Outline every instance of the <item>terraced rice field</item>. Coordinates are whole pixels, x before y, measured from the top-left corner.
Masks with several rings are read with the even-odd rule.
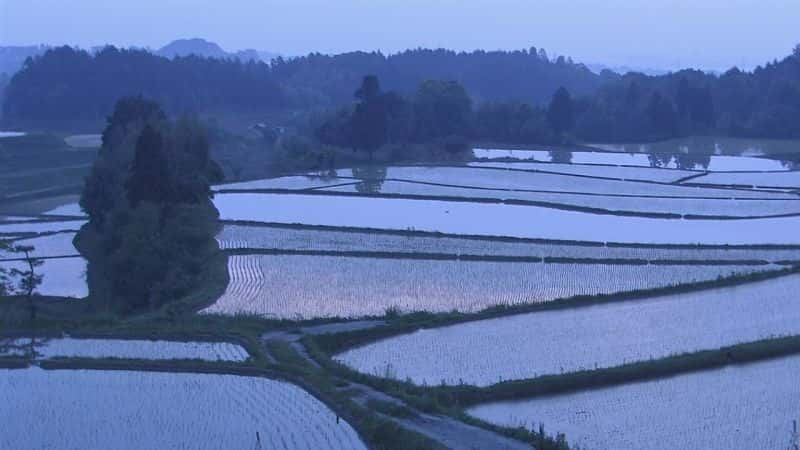
[[[14,348],[28,348],[32,345],[38,359],[67,358],[107,358],[130,359],[159,360],[193,360],[243,362],[249,357],[245,349],[239,345],[225,342],[191,342],[136,340],[106,339],[84,339],[64,338],[42,339],[18,338],[12,343]]]
[[[784,277],[732,287],[663,296],[633,301],[609,303],[590,307],[539,312],[465,323],[441,328],[424,330],[383,340],[336,355],[336,359],[360,372],[411,380],[417,384],[464,383],[485,386],[504,381],[616,366],[688,352],[711,349],[778,336],[800,334],[800,299],[795,294],[800,288],[800,274]]]
[[[800,171],[794,171],[790,172],[781,172],[763,173],[753,172],[731,173],[711,173],[691,180],[692,183],[698,183],[716,185],[734,185],[749,186],[774,187],[792,189],[800,188]]]
[[[280,256],[236,255],[229,258],[230,283],[224,295],[204,312],[233,315],[245,313],[287,319],[308,319],[324,317],[339,317],[352,318],[384,314],[391,307],[405,312],[416,311],[446,312],[450,311],[475,312],[494,306],[544,302],[581,295],[595,295],[654,288],[715,279],[726,276],[768,270],[769,266],[667,266],[527,263],[415,260],[328,256]]]
[[[504,402],[481,405],[468,410],[470,415],[497,425],[515,427],[543,423],[548,433],[565,433],[569,443],[587,449],[647,450],[696,448],[701,449],[748,450],[757,449],[786,449],[789,441],[793,420],[797,420],[800,391],[797,387],[797,379],[800,374],[800,356],[756,363],[607,388],[515,402]]]
[[[83,298],[88,295],[88,289],[85,278],[86,266],[86,260],[81,257],[70,257],[66,258],[47,259],[43,261],[43,265],[35,269],[37,273],[44,275],[42,283],[35,291],[41,295],[64,297]],[[27,267],[24,262],[18,261],[7,261],[0,262],[0,266],[8,269],[15,268],[26,271]]]
[[[25,233],[44,233],[64,231],[78,231],[86,222],[82,220],[76,220],[72,221],[54,221],[34,222],[0,223],[0,235],[4,234]]]
[[[78,253],[73,244],[75,233],[68,232],[36,237],[14,241],[15,245],[30,246],[34,247],[32,255],[38,258],[44,258],[64,256],[76,256]],[[20,255],[0,250],[0,260],[14,258],[20,258]]]
[[[71,216],[77,217],[85,216],[85,214],[78,203],[69,203],[62,205],[44,212],[41,214],[48,215]]]
[[[114,450],[153,449],[248,449],[256,447],[256,431],[260,433],[265,449],[366,449],[353,428],[307,392],[289,383],[267,379],[225,375],[115,371],[65,370],[47,371],[34,367],[20,370],[0,370],[0,418],[4,426],[0,438],[0,448],[21,450],[51,448],[54,442],[62,450],[80,450],[91,448]]]
[[[592,177],[612,178],[630,180],[640,180],[667,183],[675,182],[684,178],[700,173],[686,170],[638,167],[579,164],[551,163],[523,162],[472,162],[467,166],[474,167],[518,170],[554,172]]]
[[[737,156],[711,155],[708,168],[696,167],[696,169],[704,169],[710,171],[775,171],[788,170],[780,161],[765,158],[749,156]],[[575,151],[571,153],[571,164],[599,164],[650,167],[655,165],[649,154],[643,153],[597,152]],[[516,150],[515,157],[522,159],[530,159],[549,163],[552,159],[548,150]],[[474,149],[476,158],[508,158],[507,154],[508,150],[490,149]],[[668,168],[678,168],[674,159],[661,167]]]
[[[334,178],[330,179],[311,176],[289,176],[282,177],[241,182],[217,185],[212,188],[214,191],[227,190],[247,190],[270,189],[285,189],[298,190],[322,187],[346,183],[353,183],[353,180]]]
[[[491,199],[504,201],[513,200],[550,203],[554,206],[592,208],[617,213],[649,214],[654,213],[676,215],[722,216],[733,217],[759,217],[792,214],[800,214],[800,197],[790,199],[778,198],[747,198],[737,199],[723,198],[705,199],[674,197],[620,196],[615,195],[587,193],[529,192],[494,189],[444,186],[407,182],[387,181],[382,183],[379,192],[383,194],[389,194]],[[321,191],[357,193],[361,184],[350,184],[318,189]]]
[[[472,255],[513,256],[539,258],[552,257],[602,259],[638,259],[650,261],[669,260],[678,260],[698,262],[714,261],[760,260],[769,262],[788,261],[800,261],[800,248],[772,249],[733,247],[701,248],[649,247],[634,246],[608,247],[601,244],[587,245],[565,243],[541,243],[483,238],[443,237],[419,235],[326,230],[262,226],[225,225],[217,238],[222,248],[231,249],[237,248],[291,250],[330,251],[346,252],[351,251],[405,253],[433,253],[453,255]]]
[[[515,171],[499,171],[495,169],[471,167],[387,167],[386,179],[390,181],[399,180],[447,185],[451,186],[496,189],[530,190],[550,192],[575,192],[605,194],[645,195],[658,196],[718,198],[783,198],[792,199],[798,196],[784,193],[771,193],[740,189],[706,188],[680,185],[649,182],[591,178],[558,174]]]
[[[602,242],[669,244],[800,244],[800,234],[795,232],[800,226],[800,218],[796,217],[723,221],[715,220],[671,220],[594,214],[530,206],[460,202],[302,195],[298,194],[218,194],[214,201],[223,220],[233,220],[374,228],[402,230],[410,229],[458,234],[506,236],[563,240],[584,240]]]

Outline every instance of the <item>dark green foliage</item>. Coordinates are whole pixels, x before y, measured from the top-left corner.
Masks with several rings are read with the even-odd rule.
[[[129,204],[135,209],[142,202],[150,202],[155,204],[168,202],[172,197],[169,184],[170,180],[166,157],[163,148],[163,139],[160,133],[148,124],[142,131],[136,143],[134,158],[130,170],[130,174],[125,185]]]
[[[677,116],[673,107],[672,102],[662,97],[661,93],[655,92],[651,96],[650,100],[646,109],[647,116],[649,120],[649,128],[651,131],[651,135],[659,139],[665,139],[676,135],[677,131]]]
[[[144,50],[130,50],[107,47],[95,54],[68,47],[59,47],[29,60],[12,78],[6,93],[4,109],[6,119],[48,121],[101,118],[112,110],[117,99],[127,96],[142,95],[155,99],[170,112],[181,113],[223,108],[241,111],[263,110],[284,104],[283,94],[268,64],[252,62],[244,63],[237,60],[207,59],[194,56],[176,58],[172,60],[154,55]]]
[[[555,93],[549,105],[547,112],[547,118],[554,132],[559,136],[571,130],[574,125],[574,115],[572,98],[568,91],[564,87],[560,87]]]
[[[159,307],[188,293],[197,285],[204,265],[217,251],[214,239],[218,214],[211,201],[210,182],[220,180],[219,169],[209,158],[208,142],[204,129],[192,119],[181,119],[175,123],[171,122],[156,104],[140,98],[121,99],[116,110],[109,118],[100,155],[87,182],[81,200],[81,205],[90,217],[90,223],[83,228],[76,239],[76,245],[89,262],[88,277],[91,298],[102,307],[123,313],[138,312]]]
[[[353,148],[366,151],[372,155],[376,149],[385,144],[387,139],[388,109],[382,98],[377,77],[373,76],[366,76],[363,81],[361,87],[356,91],[355,95],[360,101],[355,107],[351,118],[349,127]]]
[[[407,100],[395,92],[381,92],[377,76],[366,76],[355,95],[359,101],[352,110],[345,109],[333,114],[316,129],[315,134],[324,144],[348,147],[368,152],[371,160],[374,152],[384,144],[431,143],[453,155],[468,150],[469,145],[464,136],[469,134],[472,118],[472,102],[463,87],[456,82],[428,81],[421,84],[412,100]]]
[[[417,90],[414,100],[414,108],[416,120],[416,131],[415,136],[418,141],[427,141],[431,139],[446,137],[456,135],[466,135],[469,131],[472,109],[472,102],[465,89],[458,83],[454,81],[439,81],[429,80],[422,83]]]
[[[529,104],[517,102],[491,102],[481,104],[475,113],[474,124],[471,135],[476,139],[484,141],[499,142],[514,144],[539,143],[552,143],[556,142],[556,137],[547,120],[546,113],[543,109]]]

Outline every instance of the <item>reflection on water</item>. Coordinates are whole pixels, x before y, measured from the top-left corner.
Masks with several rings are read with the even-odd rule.
[[[0,138],[17,137],[18,137],[26,135],[26,133],[22,132],[21,132],[0,131]]]
[[[782,154],[800,153],[800,141],[792,140],[745,139],[737,138],[712,137],[690,137],[650,143],[608,144],[588,144],[592,147],[607,151],[627,153],[669,153],[673,154],[682,153],[714,155],[743,156],[776,156]]]
[[[306,177],[313,180],[319,180],[325,182],[333,182],[337,181],[338,177],[338,172],[332,168],[327,170],[316,172],[309,173]]]
[[[353,177],[362,181],[355,186],[357,192],[364,194],[370,194],[379,193],[387,175],[387,168],[383,166],[363,166],[365,167],[353,168],[352,171]]]
[[[550,151],[549,154],[552,163],[571,163],[572,159],[572,151]]]
[[[800,169],[800,141],[787,141],[697,137],[653,143],[635,144],[590,144],[600,151],[530,150],[474,149],[475,157],[493,160],[500,159],[508,159],[543,162],[587,164],[622,165],[661,168],[719,171],[780,171]]]

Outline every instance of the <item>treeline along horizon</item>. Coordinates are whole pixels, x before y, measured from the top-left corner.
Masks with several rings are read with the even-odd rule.
[[[3,110],[6,124],[105,118],[119,98],[139,94],[159,102],[169,113],[304,111],[334,109],[354,104],[353,92],[367,75],[376,75],[384,89],[409,98],[425,80],[456,81],[470,96],[476,112],[483,105],[494,105],[482,111],[513,122],[526,107],[539,108],[548,103],[559,88],[566,88],[573,100],[573,121],[565,132],[580,140],[632,141],[653,140],[692,134],[712,134],[775,138],[800,138],[800,51],[800,45],[791,55],[748,72],[734,68],[719,75],[689,69],[656,77],[634,72],[622,75],[607,71],[597,74],[565,57],[549,58],[544,50],[454,52],[442,49],[416,49],[390,55],[373,52],[355,52],[336,55],[313,54],[291,59],[276,58],[270,63],[206,58],[191,56],[168,59],[145,50],[108,47],[95,53],[69,47],[57,47],[26,61],[24,67],[11,78],[6,89]]]

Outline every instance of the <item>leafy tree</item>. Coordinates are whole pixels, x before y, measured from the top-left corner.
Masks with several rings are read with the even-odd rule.
[[[387,167],[370,165],[368,166],[352,168],[353,177],[362,181],[356,185],[356,190],[360,193],[379,193],[387,175]]]
[[[427,80],[420,85],[414,99],[414,103],[416,122],[416,139],[423,142],[433,139],[456,135],[464,135],[468,134],[470,124],[472,108],[472,102],[463,86],[454,81],[447,81]]]
[[[568,91],[564,87],[560,87],[555,93],[549,105],[547,115],[548,120],[554,131],[558,135],[562,135],[572,129],[575,122],[572,98]]]
[[[655,137],[662,138],[666,138],[674,135],[677,131],[677,115],[670,101],[657,92],[654,92],[651,96],[647,109],[647,114],[650,121],[650,125]]]
[[[378,79],[374,76],[365,76],[361,86],[354,95],[361,100],[356,106],[352,116],[350,128],[352,135],[352,144],[355,149],[368,151],[371,159],[375,150],[387,142],[388,109],[381,94]]]
[[[91,219],[76,237],[76,245],[89,262],[88,277],[91,299],[100,306],[123,313],[132,313],[157,308],[183,296],[198,285],[205,263],[218,251],[214,238],[217,228],[218,213],[211,200],[210,183],[220,179],[220,169],[210,160],[207,136],[202,126],[192,119],[186,118],[171,122],[157,105],[140,97],[120,101],[104,133],[104,144],[81,199],[81,205],[99,205],[103,207],[84,208]]]
[[[27,305],[29,313],[29,317],[32,322],[36,319],[37,311],[35,300],[36,289],[40,286],[43,280],[43,274],[37,273],[37,268],[44,264],[42,259],[33,257],[34,247],[30,246],[15,245],[8,241],[0,240],[0,250],[8,252],[17,256],[21,261],[23,265],[22,269],[15,267],[8,269],[0,267],[0,297],[12,295],[24,296],[27,300]]]

